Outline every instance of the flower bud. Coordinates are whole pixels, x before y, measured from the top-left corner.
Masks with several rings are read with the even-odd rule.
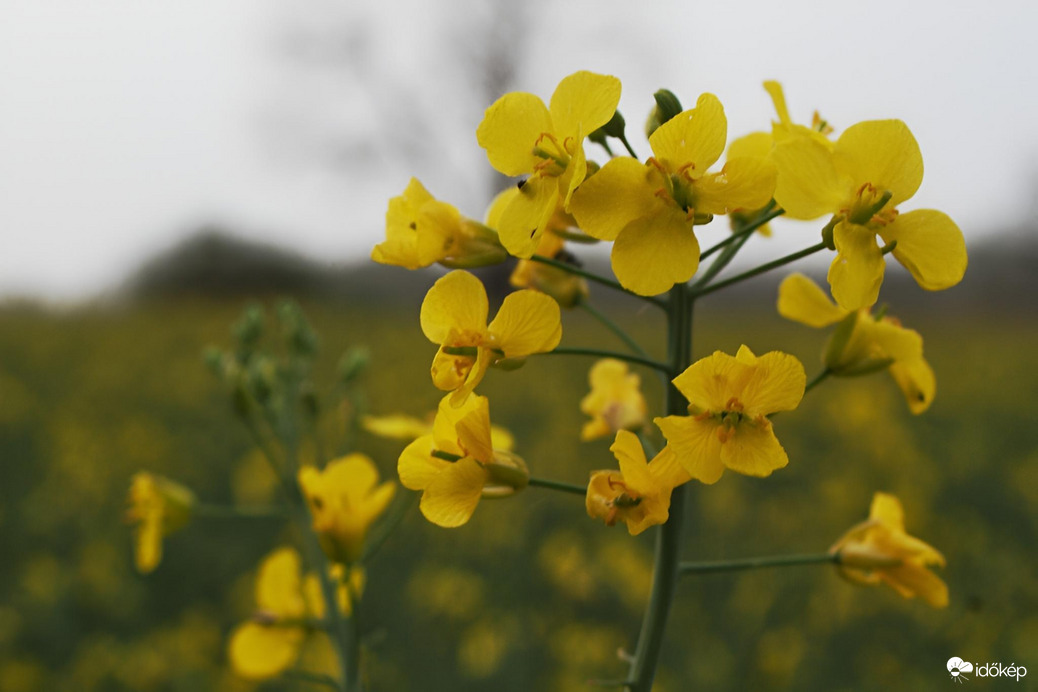
[[[670,90],[664,89],[660,89],[654,95],[656,105],[651,112],[645,125],[646,136],[650,137],[656,129],[683,111],[679,100]]]

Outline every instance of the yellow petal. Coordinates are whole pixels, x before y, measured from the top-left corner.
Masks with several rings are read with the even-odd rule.
[[[660,206],[658,213],[636,219],[628,224],[617,237],[611,253],[612,268],[619,281],[625,288],[641,295],[656,295],[669,290],[674,284],[688,281],[695,273],[698,267],[700,250],[699,244],[683,212],[677,208]]]
[[[517,195],[513,197],[501,216],[498,229],[501,242],[509,253],[517,257],[528,258],[534,254],[540,239],[552,218],[559,203],[559,186],[558,179],[554,177],[533,176],[525,182]]]
[[[430,421],[402,414],[392,414],[384,416],[363,416],[362,421],[362,427],[368,432],[377,436],[392,439],[412,440],[430,432],[432,427]]]
[[[792,121],[789,115],[782,87],[779,82],[773,80],[769,80],[762,83],[771,98],[777,114],[779,118],[780,123],[787,126],[792,125]]]
[[[948,604],[948,590],[946,584],[930,570],[922,566],[911,564],[905,564],[880,571],[880,577],[906,597],[918,596],[934,608],[945,608]]]
[[[879,190],[889,190],[893,195],[888,205],[893,208],[913,196],[921,183],[923,175],[923,162],[917,142],[905,124],[901,120],[863,121],[848,128],[835,143],[833,155],[836,168],[849,176],[855,189],[868,182]]]
[[[892,223],[879,231],[886,243],[897,241],[892,255],[909,270],[920,286],[927,290],[941,290],[956,285],[964,275],[968,261],[964,239],[961,231],[951,218],[941,212],[933,210],[915,210],[898,216]]]
[[[629,487],[640,495],[650,494],[658,490],[655,478],[649,474],[644,450],[637,436],[629,431],[621,430],[616,433],[615,439],[610,449],[618,461],[621,474]]]
[[[139,520],[135,532],[134,542],[135,548],[135,564],[138,571],[143,574],[150,573],[160,564],[162,556],[162,517],[160,513]]]
[[[491,425],[491,444],[494,449],[505,451],[512,451],[514,447],[515,441],[513,434],[507,429],[496,425]]]
[[[273,677],[281,673],[296,661],[304,635],[302,628],[298,627],[267,626],[249,622],[238,627],[232,635],[228,647],[228,654],[232,667],[239,676],[253,680],[260,680]]]
[[[935,376],[932,369],[926,360],[921,357],[896,362],[890,366],[889,371],[905,397],[911,412],[917,415],[928,409],[934,399],[936,387]]]
[[[378,482],[379,478],[378,471],[371,459],[362,453],[353,453],[329,462],[323,471],[324,481],[330,490],[342,493],[348,500],[350,504],[359,505],[372,490]]]
[[[386,216],[386,240],[375,247],[372,251],[371,257],[376,262],[404,267],[410,269],[416,269],[432,262],[424,262],[418,257],[419,211],[425,203],[436,201],[416,178],[412,178],[402,195],[393,198],[389,201]]]
[[[695,108],[682,112],[655,130],[649,139],[654,154],[672,173],[688,164],[694,164],[690,172],[693,178],[701,177],[718,159],[724,151],[727,135],[727,122],[721,102],[713,94],[705,93],[699,97]]]
[[[490,365],[496,357],[490,349],[486,348],[480,348],[475,363],[469,371],[465,381],[450,396],[450,401],[452,406],[461,406],[469,396],[480,383],[485,375]]]
[[[774,144],[774,139],[770,133],[762,132],[755,132],[732,141],[728,148],[728,160],[745,157],[756,158],[765,158],[769,156]]]
[[[793,410],[798,406],[803,396],[806,384],[806,376],[802,363],[790,354],[774,351],[765,354],[757,358],[753,375],[746,381],[739,398],[746,408],[746,414],[752,417],[759,415],[769,415],[775,412]]]
[[[903,532],[905,527],[903,507],[897,497],[888,493],[876,492],[871,503],[869,516],[870,520],[878,521],[885,527]]]
[[[811,138],[803,137],[790,137],[775,145],[770,158],[777,165],[778,175],[774,197],[790,218],[809,220],[838,211],[847,195],[852,192],[849,181],[843,181],[834,165],[831,153],[825,146]]]
[[[462,215],[453,205],[435,200],[423,205],[418,214],[417,229],[416,257],[421,266],[427,266],[448,257],[457,250],[457,241],[462,232],[461,225]]]
[[[449,463],[432,481],[425,490],[420,503],[420,509],[425,517],[433,523],[443,527],[457,527],[467,522],[478,504],[487,475],[485,469],[473,459],[467,457],[453,463]]]
[[[837,223],[834,232],[834,238],[837,254],[830,266],[828,277],[833,296],[838,304],[846,310],[852,311],[873,305],[877,301],[884,274],[885,264],[881,250],[877,244],[874,232],[865,227],[845,222]]]
[[[671,416],[664,418],[656,418],[655,422],[662,432],[676,460],[690,476],[705,484],[714,484],[721,476],[725,468],[721,460],[721,443],[717,435],[718,423],[715,419],[699,420],[691,417],[679,416]]]
[[[501,218],[505,209],[516,196],[520,194],[520,188],[515,185],[511,185],[496,195],[488,208],[485,219],[486,226],[496,229],[499,227]]]
[[[285,618],[302,617],[305,613],[305,607],[301,595],[301,560],[297,552],[290,548],[280,548],[266,557],[259,570],[256,585],[255,600],[259,609]]]
[[[615,112],[621,93],[621,85],[620,80],[612,76],[598,74],[586,71],[579,71],[562,79],[551,97],[549,110],[554,131],[561,139],[578,137],[578,133],[589,134],[609,122]]]
[[[679,462],[676,454],[671,446],[667,444],[649,463],[649,471],[655,478],[657,483],[662,487],[673,488],[690,481],[692,477]],[[718,459],[717,464],[718,478],[723,470],[723,466]]]
[[[694,182],[694,200],[695,212],[721,215],[735,211],[757,209],[767,204],[772,198],[776,186],[777,168],[769,159],[741,157],[729,159],[720,173],[705,175]]]
[[[494,168],[505,175],[516,176],[531,172],[541,159],[533,154],[535,144],[542,133],[552,132],[551,117],[547,108],[539,97],[529,93],[513,92],[501,97],[485,111],[484,118],[477,129],[477,142],[486,150],[489,161]]]
[[[399,457],[397,469],[400,480],[404,487],[413,490],[424,490],[442,469],[446,467],[450,462],[430,456],[436,447],[430,434],[415,440],[404,449]]]
[[[911,360],[922,357],[923,349],[922,337],[916,331],[902,327],[896,321],[886,318],[879,321],[870,318],[861,320],[857,326],[855,331],[871,342],[870,352],[867,356],[892,358],[896,361]]]
[[[458,444],[458,437],[457,428],[461,420],[470,413],[484,404],[485,397],[470,394],[462,400],[453,400],[453,395],[445,396],[439,403],[433,426],[433,435],[436,449],[458,455],[465,456],[464,452]]]
[[[740,396],[745,385],[754,372],[754,367],[720,351],[715,351],[712,355],[701,359],[687,368],[683,373],[673,380],[674,385],[692,405],[714,412],[723,411],[731,398]]]
[[[833,303],[825,292],[813,281],[803,274],[795,273],[785,278],[779,286],[778,313],[784,317],[818,329],[833,324],[843,319],[848,313]]]
[[[721,459],[725,466],[734,471],[748,475],[760,477],[769,476],[774,470],[784,467],[788,464],[788,457],[774,434],[770,424],[761,425],[742,423],[736,429],[730,439],[721,446]]]
[[[490,463],[493,459],[493,450],[488,401],[485,397],[473,397],[479,404],[459,421],[456,429],[459,444],[466,454],[484,463]]]
[[[488,310],[488,302],[485,290],[480,280],[468,272],[455,270],[438,279],[426,295],[421,307],[420,320],[423,332],[431,342],[444,345],[451,332],[481,335],[485,333]]]
[[[656,189],[650,181],[656,169],[643,165],[633,158],[619,157],[611,160],[603,168],[583,182],[574,194],[569,208],[581,229],[593,237],[602,240],[615,240],[622,229],[633,220],[651,214],[661,206],[661,200],[654,194]],[[658,180],[657,186],[663,182]]]
[[[560,309],[557,302],[548,295],[532,290],[520,290],[507,295],[499,311],[489,326],[488,331],[493,341],[493,346],[502,350],[507,358],[524,357],[531,354],[547,352],[555,348],[561,339],[562,331]]]
[[[439,389],[445,391],[453,391],[463,386],[471,374],[476,364],[477,359],[470,356],[458,356],[449,354],[444,351],[444,347],[440,347],[436,354],[430,370],[434,385]]]

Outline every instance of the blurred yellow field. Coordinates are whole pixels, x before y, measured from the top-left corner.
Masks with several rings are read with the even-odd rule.
[[[1038,376],[1032,323],[964,316],[960,321],[914,319],[939,382],[931,411],[914,418],[888,375],[829,381],[808,395],[800,409],[775,419],[791,463],[766,481],[728,473],[717,485],[693,487],[684,544],[686,559],[706,560],[825,550],[844,529],[863,518],[874,490],[893,491],[907,506],[908,528],[944,552],[951,605],[940,612],[886,590],[862,590],[840,579],[830,566],[761,570],[728,577],[703,575],[683,579],[669,627],[657,689],[810,689],[929,688],[950,655],[1025,661],[1038,644],[1034,547],[1038,440],[1029,422]],[[206,345],[230,345],[229,329],[245,302],[187,299],[53,312],[9,305],[0,315],[0,522],[4,559],[0,574],[0,679],[1,690],[250,690],[229,672],[225,651],[229,630],[249,614],[254,565],[284,538],[275,522],[244,520],[197,522],[168,540],[161,567],[145,578],[135,574],[124,512],[129,478],[140,468],[186,483],[206,502],[260,504],[274,491],[274,480],[229,409],[226,394],[202,362]],[[531,487],[509,499],[484,503],[468,525],[447,531],[424,522],[413,503],[404,523],[368,569],[364,640],[372,689],[584,690],[589,679],[624,675],[618,652],[632,648],[651,577],[651,540],[588,520],[581,499]],[[481,389],[491,397],[494,421],[510,429],[533,474],[584,484],[590,471],[613,465],[607,441],[580,443],[581,400],[592,358],[535,355],[519,377],[492,371]],[[418,300],[388,307],[324,301],[303,305],[321,340],[315,382],[329,394],[339,354],[361,343],[372,350],[365,382],[370,413],[428,415],[440,397],[426,382],[432,347],[417,329]],[[712,313],[708,303],[693,341],[697,356],[746,343],[760,352],[778,347],[799,356],[810,374],[820,367],[821,334],[765,313]],[[564,345],[613,345],[583,314],[566,313]],[[403,443],[364,435],[357,443],[390,479]],[[655,316],[618,307],[619,322],[635,331]],[[642,370],[650,401],[658,401],[659,380]],[[334,437],[337,411],[327,411],[322,425]]]

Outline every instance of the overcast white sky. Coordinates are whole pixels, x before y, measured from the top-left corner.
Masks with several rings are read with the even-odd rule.
[[[228,225],[241,235],[282,243],[312,256],[337,259],[365,256],[381,236],[386,199],[402,191],[411,173],[470,216],[482,216],[491,170],[473,135],[488,97],[472,84],[494,3],[470,1],[353,3],[324,0],[177,0],[0,0],[0,295],[25,294],[60,299],[84,297],[113,286],[141,260],[210,221]],[[667,85],[690,106],[702,90],[717,93],[727,109],[730,137],[766,127],[773,113],[760,81],[771,77],[783,81],[794,120],[808,120],[815,107],[839,129],[863,119],[898,117],[906,121],[920,142],[927,170],[921,191],[902,208],[935,207],[953,215],[971,243],[985,233],[1033,219],[1038,179],[1038,44],[1031,35],[1038,19],[1034,2],[818,2],[803,0],[740,2],[659,2],[635,4],[615,1],[545,2],[509,3],[512,23],[528,13],[513,87],[548,97],[560,78],[580,68],[615,74],[625,85],[621,106],[641,154],[649,152],[639,131],[654,90]],[[791,250],[812,243],[818,229],[790,226],[775,244]]]

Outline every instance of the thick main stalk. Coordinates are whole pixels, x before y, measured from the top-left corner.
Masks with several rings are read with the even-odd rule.
[[[683,526],[686,486],[678,486],[672,493],[668,521],[658,529],[655,551],[653,581],[649,602],[644,617],[634,658],[629,672],[627,687],[630,692],[650,692],[659,662],[665,630],[679,576],[679,545]],[[672,380],[691,364],[691,337],[692,301],[688,287],[684,284],[677,284],[671,290],[668,305],[668,348],[669,375]],[[666,394],[666,411],[669,416],[687,414],[688,402],[672,383],[668,383]]]

